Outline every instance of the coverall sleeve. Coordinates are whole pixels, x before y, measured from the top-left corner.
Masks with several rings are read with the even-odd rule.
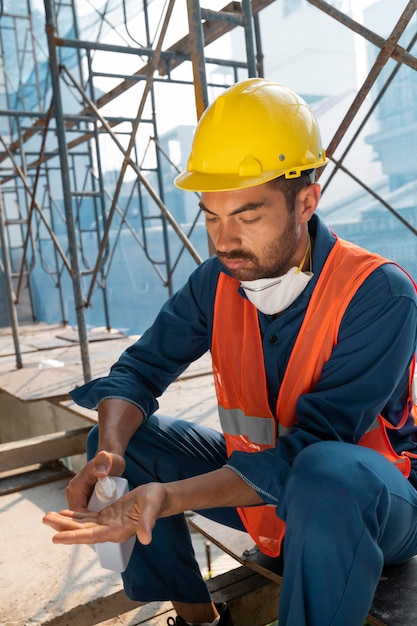
[[[278,438],[276,447],[253,454],[235,451],[228,462],[228,467],[237,473],[258,492],[265,502],[272,504],[278,503],[290,469],[297,454],[307,446],[322,440],[332,440],[357,443],[379,413],[394,424],[398,423],[403,412],[408,393],[409,366],[416,349],[417,319],[417,306],[414,286],[401,270],[393,265],[385,265],[374,272],[366,280],[352,300],[342,320],[337,343],[330,358],[323,368],[320,380],[314,390],[301,396],[298,401],[296,423],[290,434]],[[417,434],[415,426],[408,431],[408,447],[417,452]]]
[[[168,385],[180,375],[190,363],[204,354],[210,347],[213,302],[218,276],[218,261],[212,257],[194,271],[185,285],[165,303],[152,325],[137,342],[124,351],[107,376],[92,381],[73,390],[70,395],[76,403],[88,408],[96,408],[102,400],[110,398],[124,399],[140,407],[146,417],[153,413],[158,407],[157,397],[161,395]]]

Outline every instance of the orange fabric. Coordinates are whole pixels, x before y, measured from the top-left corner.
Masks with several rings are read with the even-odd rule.
[[[362,283],[376,268],[389,261],[378,255],[373,254],[345,240],[337,239],[314,289],[303,323],[291,354],[281,387],[277,405],[277,415],[280,423],[288,427],[296,421],[296,405],[299,397],[314,388],[320,377],[323,365],[327,362],[336,343],[341,320],[351,300]],[[393,449],[386,432],[386,428],[397,429],[403,427],[411,409],[406,405],[402,419],[398,425],[394,426],[385,420],[382,416],[378,416],[379,426],[362,437],[358,444],[375,449],[392,461],[408,478],[411,468],[411,464],[407,454],[399,456]],[[411,382],[410,384],[409,404],[411,401]]]
[[[370,253],[346,241],[337,239],[319,277],[290,357],[279,393],[275,417],[269,407],[262,344],[256,308],[238,293],[239,282],[224,274],[220,275],[216,295],[212,344],[213,372],[219,406],[227,410],[240,409],[245,415],[275,419],[276,429],[279,423],[288,429],[295,423],[297,401],[301,395],[314,389],[320,377],[323,366],[330,357],[337,340],[340,322],[352,298],[365,279],[378,267],[388,261],[380,256]],[[263,552],[276,557],[280,551],[280,544],[285,533],[285,523],[276,516],[275,507],[261,506],[238,508],[239,513],[246,528]],[[408,476],[410,469],[410,459],[403,456],[399,457],[392,448],[385,430],[385,420],[379,415],[379,426],[365,435],[359,443],[375,449],[383,454]],[[235,450],[255,452],[269,447],[255,444],[244,435],[229,435],[225,433],[228,456]]]
[[[294,423],[296,414],[296,405],[299,397],[315,387],[320,377],[323,365],[330,357],[333,349],[336,344],[340,322],[352,298],[365,279],[379,266],[387,261],[381,257],[372,254],[348,242],[338,239],[334,245],[316,284],[302,326],[298,335],[287,366],[278,400],[277,409],[280,423],[289,427]]]
[[[411,410],[411,414],[414,420],[414,423],[417,427],[417,404],[413,400],[413,382],[415,373],[416,363],[416,356],[414,356],[414,358],[412,366],[410,369],[410,396],[409,401],[412,407]],[[415,389],[415,393],[417,397],[417,389]],[[417,385],[417,379],[416,382],[416,387]],[[417,403],[417,398],[416,401]]]
[[[274,419],[268,403],[266,378],[263,363],[263,352],[256,310],[250,302],[242,298],[237,292],[240,282],[221,273],[216,295],[212,347],[213,374],[219,405],[226,409],[242,408],[245,414]],[[274,557],[280,554],[280,545],[285,532],[285,523],[276,516],[275,507],[261,506],[252,507],[239,507],[238,512],[246,529],[264,553]],[[228,457],[234,450],[256,452],[268,447],[251,443],[246,436],[225,434]],[[242,366],[249,363],[250,367]]]

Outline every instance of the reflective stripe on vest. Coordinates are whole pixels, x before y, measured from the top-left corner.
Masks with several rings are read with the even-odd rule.
[[[254,416],[248,416],[240,409],[231,409],[227,410],[219,405],[218,407],[220,422],[223,432],[229,435],[241,435],[245,436],[254,444],[261,446],[274,447],[276,440],[276,430],[274,422],[271,418],[261,418]],[[279,431],[278,435],[282,436],[289,433],[289,429],[278,424]]]
[[[276,430],[282,435],[289,432],[296,419],[296,405],[299,397],[313,389],[319,380],[324,363],[328,360],[337,341],[340,322],[352,298],[366,278],[379,266],[390,261],[337,238],[318,279],[289,360],[279,392],[275,417],[269,406],[261,336],[256,308],[238,293],[239,282],[223,273],[219,277],[215,302],[212,347],[213,371],[221,421],[229,456],[235,450],[254,452],[275,446]],[[274,507],[258,506],[238,508],[239,513],[246,528],[264,553],[274,556],[279,554],[281,541],[285,531],[285,523],[277,517]],[[406,476],[410,470],[410,459],[405,456],[398,456],[392,448],[385,430],[386,422],[380,415],[359,443],[376,449],[397,465]]]

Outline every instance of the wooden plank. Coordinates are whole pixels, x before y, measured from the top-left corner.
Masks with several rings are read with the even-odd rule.
[[[406,563],[393,567],[385,567],[375,595],[371,609],[367,619],[372,626],[409,626],[417,623],[417,556]],[[247,533],[228,528],[199,515],[195,515],[188,520],[190,525],[213,543],[240,563],[272,581],[278,584],[282,581],[282,559],[274,559],[266,556],[255,546]]]
[[[160,411],[165,414],[174,416],[179,414],[185,419],[189,416],[196,420],[203,412],[207,421],[209,411],[214,418],[205,424],[215,428],[219,428],[217,405],[211,366],[211,357],[208,353],[190,365],[178,379],[171,384],[163,396],[159,399]],[[79,406],[69,398],[48,398],[49,401],[93,424],[97,424],[97,411]]]
[[[22,467],[30,466],[39,463],[43,463],[85,452],[85,448],[86,438],[91,426],[87,426],[82,428],[39,436],[17,441],[0,444],[0,472],[3,472]]]
[[[64,346],[47,350],[39,350],[25,354],[23,361],[24,366],[20,369],[16,369],[14,356],[7,356],[0,358],[0,389],[24,401],[49,400],[67,399],[69,390],[83,383],[83,377],[81,357],[79,345],[67,341]],[[118,358],[121,353],[135,341],[136,337],[125,337],[106,341],[96,341],[89,344],[89,350],[92,374],[93,378],[108,375],[111,366]]]
[[[269,580],[263,576],[250,570],[245,566],[223,573],[207,582],[215,602],[227,602],[235,626],[264,626],[277,619],[279,603],[279,593],[280,585]]]
[[[44,322],[37,322],[35,323],[23,324],[19,326],[19,336],[29,335],[34,333],[38,334],[43,332],[47,333],[62,330],[68,327],[62,324],[48,324]],[[0,327],[0,338],[5,337],[9,337],[12,341],[12,329],[10,326]]]
[[[14,470],[0,473],[0,496],[21,491],[60,480],[65,479],[69,480],[75,474],[62,464],[60,461],[55,461],[45,464],[38,464],[26,467],[21,471]]]
[[[255,546],[253,541],[249,535],[245,532],[229,528],[199,515],[196,515],[188,519],[190,525],[218,547],[240,563],[278,584],[280,584],[282,579],[282,562],[281,558],[272,558],[265,555]]]
[[[0,337],[0,357],[13,357],[12,361],[14,367],[16,367],[15,360],[15,347],[10,340],[9,337]],[[35,350],[33,346],[28,343],[27,344],[24,339],[19,343],[20,354],[24,355]],[[62,340],[61,345],[64,343]],[[69,342],[64,342],[67,344]]]
[[[83,418],[87,421],[93,425],[97,424],[98,418],[97,411],[93,409],[88,409],[76,404],[72,399],[68,399],[66,398],[62,400],[58,398],[50,400],[51,403],[56,405],[72,413],[73,414]]]
[[[58,336],[60,332],[65,331],[66,327],[58,324],[50,325],[43,323],[31,324],[20,326],[18,330],[20,352],[24,354],[42,349],[48,349],[68,345],[68,341]],[[5,327],[0,329],[0,356],[15,356],[15,349],[11,327]]]
[[[23,326],[18,329],[20,351],[24,354],[28,352],[35,352],[39,350],[47,350],[79,343],[79,338],[78,329],[67,326],[40,324],[31,324],[33,325]],[[115,329],[108,330],[101,327],[95,327],[88,330],[87,336],[88,342],[101,341],[106,341],[125,338],[126,335]],[[0,356],[13,356],[15,353],[15,349],[12,332],[10,327],[0,329]]]
[[[52,347],[45,349],[36,349],[30,350],[24,354],[23,363],[23,368],[17,370],[14,354],[0,355],[0,390],[6,392],[24,402],[43,400],[48,400],[56,403],[62,401],[69,401],[69,391],[84,382],[83,375],[80,348],[78,344],[64,339],[58,339],[62,343],[58,346],[54,345],[54,340],[49,338],[47,332],[44,328],[35,342],[42,347],[45,340]],[[93,378],[105,376],[109,373],[111,367],[123,352],[137,340],[138,335],[116,337],[111,332],[108,339],[100,339],[96,337],[107,337],[101,331],[89,345],[90,364]],[[184,380],[211,373],[211,358],[208,353],[188,367],[179,379]],[[34,344],[35,340],[26,336],[26,339]],[[73,337],[72,332],[68,331],[68,337]],[[60,332],[54,328],[54,332]]]
[[[116,329],[110,329],[108,330],[104,327],[94,327],[87,330],[87,338],[88,342],[101,341],[105,341],[119,339],[126,337],[127,335]],[[62,329],[56,333],[56,337],[63,340],[74,343],[79,343],[79,333],[77,328],[67,327]]]

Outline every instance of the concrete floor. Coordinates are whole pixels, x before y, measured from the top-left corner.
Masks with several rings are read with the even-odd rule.
[[[93,548],[88,546],[54,546],[51,540],[53,531],[41,523],[42,517],[49,510],[59,510],[66,507],[64,491],[68,479],[62,479],[55,482],[0,496],[0,624],[10,626],[32,626],[50,624],[74,626],[87,626],[91,624],[122,625],[126,626],[140,623],[135,615],[115,616],[105,621],[97,621],[95,606],[104,598],[120,597],[122,588],[119,575],[101,568]],[[177,381],[166,392],[160,402],[160,412],[173,415],[218,427],[216,403],[211,375],[201,375],[194,378]],[[215,547],[211,546],[212,573],[217,574],[239,565]],[[207,565],[205,539],[193,532],[193,539],[203,574],[207,575]],[[65,615],[74,615],[75,608],[87,606],[91,619],[87,617],[66,621]]]

